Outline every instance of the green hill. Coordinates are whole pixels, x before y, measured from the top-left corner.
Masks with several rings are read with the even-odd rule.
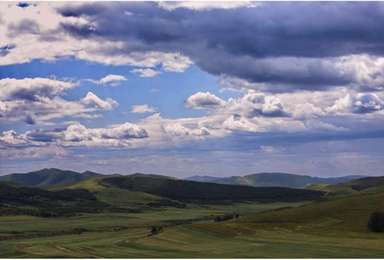
[[[83,180],[89,178],[93,177],[100,176],[100,174],[94,173],[89,171],[81,173],[76,172],[67,170],[62,170],[53,168],[49,168],[27,173],[18,173],[0,176],[0,181],[12,182],[22,186],[32,187],[47,188],[58,186],[63,186],[72,184]]]
[[[125,208],[142,210],[148,208],[153,208],[166,206],[177,207],[182,207],[186,206],[182,203],[144,192],[127,190],[109,184],[102,179],[107,178],[112,178],[110,177],[102,176],[84,180],[79,182],[65,187],[67,189],[83,189],[87,190],[91,192],[101,201],[120,208]]]
[[[213,177],[209,176],[193,176],[186,179],[189,180],[216,183],[222,184],[241,185],[245,185],[257,187],[280,187],[303,188],[312,184],[332,184],[341,183],[355,179],[361,178],[365,176],[353,175],[341,177],[327,178],[315,177],[303,175],[290,174],[286,173],[258,173],[242,176],[234,176],[222,178]]]
[[[320,191],[301,189],[284,188],[280,187],[255,187],[236,185],[228,185],[182,180],[170,178],[162,176],[137,174],[127,176],[104,178],[101,182],[122,189],[139,192],[143,192],[172,199],[184,201],[198,201],[202,202],[215,201],[257,201],[262,202],[285,201],[296,201],[313,200],[321,198],[324,193]]]
[[[329,235],[334,233],[337,234],[347,232],[368,232],[367,225],[370,214],[375,211],[384,211],[384,191],[376,192],[363,191],[347,196],[332,198],[307,204],[300,207],[277,210],[261,213],[256,216],[250,217],[244,221],[253,223],[265,228],[286,228],[297,231],[320,232]]]
[[[22,214],[46,217],[69,215],[72,215],[81,212],[99,212],[110,206],[108,204],[98,201],[94,195],[88,191],[83,189],[73,189],[54,191],[50,191],[37,188],[19,187],[8,183],[0,182],[0,215],[18,215]]]
[[[373,191],[384,191],[384,177],[383,176],[379,177],[366,177],[342,183],[332,185],[326,184],[315,184],[307,186],[307,188],[315,190],[319,190],[327,192],[327,196],[342,196],[354,194],[358,193],[358,192],[367,190],[368,191],[372,190]]]

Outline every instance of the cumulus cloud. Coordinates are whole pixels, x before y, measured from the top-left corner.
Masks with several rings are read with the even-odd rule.
[[[141,76],[153,76],[157,72],[171,71],[176,72],[183,72],[193,63],[209,73],[242,79],[250,83],[244,86],[266,92],[284,92],[295,91],[299,89],[324,90],[335,87],[345,86],[366,91],[381,90],[384,82],[382,53],[384,41],[377,35],[384,35],[383,28],[378,26],[384,22],[382,3],[298,3],[280,3],[275,2],[258,4],[253,2],[193,2],[127,3],[68,4],[54,3],[39,3],[27,8],[21,8],[14,4],[4,4],[1,14],[3,22],[0,26],[1,54],[0,65],[28,62],[34,59],[42,59],[51,60],[66,56],[111,65],[129,65],[134,67]]]
[[[42,147],[51,145],[55,145],[61,147],[82,146],[119,147],[134,147],[139,143],[141,139],[145,139],[149,137],[148,132],[142,127],[128,122],[122,124],[114,125],[104,128],[89,128],[77,122],[74,122],[65,127],[50,129],[40,129],[27,131],[24,133],[19,134],[12,130],[5,131],[0,134],[0,145],[4,147],[15,147],[19,146],[34,147]]]
[[[346,113],[351,112],[349,113],[363,114],[376,112],[384,109],[384,100],[374,93],[358,93],[356,94],[347,94],[346,96],[335,101],[335,104],[331,107],[329,109],[330,112],[341,113]]]
[[[266,95],[263,93],[259,93],[252,91],[250,91],[241,98],[233,99],[229,100],[225,109],[230,112],[234,114],[239,114],[247,118],[260,117],[258,116],[269,117],[285,117],[289,116],[289,112],[285,111],[280,99],[278,97],[271,95]]]
[[[131,142],[131,139],[138,139],[147,138],[148,134],[146,130],[134,124],[129,123],[125,123],[120,125],[115,125],[111,127],[107,128],[88,128],[83,125],[79,123],[75,123],[68,126],[61,134],[59,142],[63,145],[68,146],[78,146],[82,145],[87,146],[132,146],[134,142]]]
[[[199,109],[208,108],[216,108],[225,105],[226,102],[220,98],[208,92],[197,92],[189,97],[186,101],[186,106],[190,108],[195,108]]]
[[[45,122],[54,119],[68,116],[77,117],[92,117],[94,112],[101,110],[109,110],[118,105],[113,99],[102,100],[92,93],[88,93],[86,97],[79,101],[70,101],[63,99],[62,95],[68,90],[78,86],[77,83],[46,78],[28,78],[20,79],[10,78],[0,79],[0,121],[6,122],[19,121],[23,121],[28,124],[34,124],[37,122]]]
[[[22,79],[8,78],[0,79],[0,100],[24,100],[35,101],[41,98],[48,97],[52,97],[64,91],[76,86],[76,84],[72,82],[68,82],[46,78],[26,78]]]
[[[25,63],[36,59],[49,60],[55,60],[64,57],[73,57],[84,60],[111,65],[129,65],[140,68],[153,68],[158,67],[164,71],[182,72],[189,67],[192,63],[188,57],[177,52],[134,49],[127,48],[124,41],[120,41],[103,39],[101,41],[90,38],[86,39],[81,39],[68,32],[72,30],[77,31],[94,31],[96,28],[96,22],[90,17],[71,16],[63,11],[62,15],[56,11],[69,4],[61,3],[37,3],[26,8],[17,7],[17,3],[11,4],[3,3],[0,12],[1,21],[0,28],[0,42],[5,44],[0,46],[0,65],[5,65]],[[78,7],[83,4],[72,3],[70,7]],[[100,8],[104,9],[100,4],[95,10]]]
[[[88,5],[61,8],[60,12],[65,17],[91,17],[97,20],[92,30],[77,25],[64,28],[68,32],[85,39],[91,37],[122,42],[124,50],[139,50],[168,52],[176,50],[182,55],[191,59],[198,66],[211,74],[228,76],[242,79],[266,88],[261,91],[294,91],[298,89],[314,89],[323,90],[331,87],[348,86],[355,88],[381,88],[383,80],[381,55],[382,51],[382,41],[372,35],[381,35],[382,28],[378,26],[383,16],[382,3],[334,3],[330,4],[318,3],[314,4],[302,3],[265,3],[255,8],[245,8],[221,9],[198,11],[192,8],[174,8],[171,12],[164,10],[151,2],[138,5],[125,4],[124,10],[132,15],[125,15],[120,11],[123,7],[111,4],[105,9]],[[367,18],[364,11],[368,11],[373,14]],[[175,6],[188,6],[188,4],[175,3]],[[121,23],[135,26],[117,26]],[[325,21],[323,17],[331,17]],[[298,17],[297,13],[305,14]],[[232,27],[236,23],[236,30]],[[340,31],[346,32],[340,35]]]
[[[160,7],[170,11],[172,11],[178,8],[182,8],[196,10],[202,10],[223,9],[229,9],[245,7],[254,7],[259,5],[261,4],[254,1],[230,1],[232,2],[226,1],[176,1],[162,1],[157,3]]]
[[[19,135],[13,130],[7,130],[9,131],[5,131],[0,134],[0,142],[4,145],[10,146],[26,144],[28,142],[25,137]]]
[[[168,134],[174,137],[182,136],[186,137],[191,136],[197,136],[195,137],[211,135],[207,128],[203,127],[199,128],[189,128],[185,126],[180,123],[174,122],[176,123],[165,124],[163,130]]]
[[[203,116],[188,118],[165,118],[158,114],[153,114],[138,122],[99,128],[89,128],[81,124],[73,124],[59,131],[32,131],[21,134],[14,132],[3,132],[1,141],[10,145],[46,145],[50,143],[65,146],[112,146],[133,147],[153,145],[168,145],[197,140],[223,137],[245,132],[257,135],[268,135],[276,133],[303,133],[327,131],[337,131],[374,124],[379,125],[383,117],[383,88],[384,84],[383,35],[383,3],[264,3],[256,7],[243,3],[155,3],[151,2],[125,3],[37,3],[23,8],[11,3],[0,4],[0,65],[26,63],[35,59],[52,60],[68,57],[114,66],[125,65],[133,66],[132,72],[144,77],[154,76],[158,73],[185,71],[193,64],[206,72],[218,76],[221,87],[240,90],[237,97],[224,100],[208,92],[199,92],[187,98],[186,105],[191,108],[208,109]],[[0,79],[0,118],[1,122],[22,120],[30,124],[65,117],[93,117],[97,111],[113,109],[118,104],[113,100],[100,98],[90,91],[82,100],[70,101],[65,99],[65,92],[75,87],[77,83],[52,79],[36,78],[32,79]],[[101,84],[114,84],[126,79],[122,75],[108,75],[94,82]],[[133,108],[133,112],[155,112],[150,106],[141,105]]]
[[[126,81],[127,79],[126,77],[121,75],[110,74],[98,80],[90,80],[93,82],[97,84],[106,85],[110,85],[114,86],[119,84],[122,81]]]
[[[135,69],[131,71],[136,74],[137,74],[141,77],[147,78],[150,77],[154,77],[160,74],[160,72],[153,69],[148,68],[144,68],[142,69]]]
[[[131,112],[134,113],[152,113],[156,112],[156,109],[155,108],[150,106],[146,104],[142,105],[133,105],[132,108]]]
[[[116,107],[118,104],[116,101],[110,98],[108,98],[105,100],[100,99],[98,96],[91,92],[88,92],[86,96],[81,100],[84,104],[97,107],[106,110],[110,110]]]

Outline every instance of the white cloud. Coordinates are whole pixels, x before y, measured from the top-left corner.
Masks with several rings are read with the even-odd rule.
[[[225,105],[225,101],[214,95],[208,92],[197,92],[189,97],[186,101],[186,106],[190,108],[195,108],[199,109],[208,108],[216,108]]]
[[[122,81],[126,81],[127,79],[126,77],[121,75],[110,74],[98,80],[90,80],[93,82],[97,84],[106,85],[110,85],[114,86],[121,82]]]
[[[230,112],[234,114],[239,114],[247,118],[260,117],[258,116],[269,117],[284,117],[288,116],[288,112],[284,108],[282,104],[280,99],[276,96],[272,95],[267,95],[263,93],[253,92],[255,91],[250,91],[241,98],[234,99],[230,99],[227,103],[225,110]]]
[[[102,100],[92,93],[90,93],[83,99],[79,101],[70,101],[63,99],[62,95],[68,90],[77,86],[77,83],[45,78],[27,78],[21,79],[8,78],[0,80],[0,121],[23,121],[29,124],[34,124],[37,122],[46,122],[51,120],[68,116],[82,118],[87,118],[94,117],[93,113],[99,110],[109,110],[117,106],[117,102],[111,99]]]
[[[28,143],[28,142],[25,137],[19,135],[13,130],[7,130],[9,131],[5,131],[0,134],[0,142],[5,145],[11,146],[15,145],[19,145]]]
[[[337,57],[308,58],[298,57],[274,57],[244,60],[239,60],[247,70],[247,74],[251,74],[256,78],[261,78],[259,82],[250,82],[244,79],[229,76],[224,74],[220,76],[218,82],[221,87],[225,89],[238,89],[247,91],[249,89],[265,92],[279,93],[297,91],[297,90],[326,91],[331,88],[346,87],[358,91],[379,91],[384,89],[384,58],[379,56],[360,54],[358,55],[349,55]],[[271,82],[262,79],[266,73],[275,76],[277,82]],[[284,80],[292,82],[293,83],[277,83]],[[307,78],[312,78],[311,82]]]
[[[384,109],[384,100],[380,98],[377,94],[373,93],[359,93],[355,94],[349,93],[341,98],[335,101],[334,105],[328,109],[329,112],[334,113],[350,113],[363,114],[376,112]]]
[[[146,78],[150,77],[154,77],[160,74],[160,72],[153,69],[148,68],[144,68],[142,69],[133,69],[132,72],[137,74],[141,77],[145,77]]]
[[[73,57],[84,60],[109,65],[129,65],[134,67],[152,69],[160,67],[164,71],[183,72],[193,63],[188,57],[176,52],[146,51],[127,51],[125,42],[104,40],[100,41],[92,39],[80,39],[69,34],[59,28],[63,24],[86,27],[90,30],[94,29],[95,25],[93,21],[87,19],[82,17],[66,17],[59,14],[56,9],[69,4],[56,2],[57,3],[35,3],[27,8],[19,8],[16,3],[2,3],[0,11],[1,22],[0,25],[0,47],[9,46],[5,48],[7,53],[0,58],[0,65],[6,65],[26,63],[38,59],[47,60],[51,61],[64,57]],[[32,32],[27,31],[21,32],[11,32],[9,28],[15,28],[27,20],[37,29]],[[75,2],[70,5],[77,5]]]
[[[179,8],[183,8],[190,9],[198,11],[206,10],[219,9],[231,9],[245,7],[255,7],[262,4],[254,1],[203,1],[199,0],[197,1],[164,1],[158,2],[158,5],[163,8],[169,11],[175,10],[175,9]]]
[[[131,112],[134,113],[152,113],[156,112],[156,109],[146,104],[142,105],[133,105],[132,108]]]
[[[114,125],[108,128],[87,128],[83,125],[79,123],[68,125],[65,131],[62,132],[59,141],[59,143],[65,146],[123,146],[130,147],[135,145],[135,141],[149,137],[147,131],[143,128],[137,125],[130,123],[126,123],[119,125]]]
[[[84,104],[97,107],[106,110],[110,110],[116,107],[118,104],[116,101],[110,98],[108,98],[105,100],[100,99],[98,96],[91,92],[88,92],[86,96],[81,100]]]
[[[42,97],[52,97],[64,91],[74,87],[77,85],[76,83],[57,80],[53,79],[45,78],[26,78],[22,79],[8,78],[0,79],[0,100],[13,100],[17,99],[22,100],[36,100]]]

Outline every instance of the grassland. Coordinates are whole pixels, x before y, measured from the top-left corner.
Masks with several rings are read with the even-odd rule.
[[[261,203],[257,202],[232,202],[224,201],[212,203],[180,202],[167,198],[139,191],[134,191],[106,184],[98,177],[89,179],[64,187],[68,189],[85,189],[92,193],[100,202],[120,208],[136,210],[119,212],[111,211],[104,211],[96,213],[83,213],[72,216],[43,218],[35,216],[0,216],[0,258],[36,258],[55,257],[88,258],[92,257],[117,258],[236,258],[272,258],[344,258],[384,258],[384,233],[371,233],[367,228],[367,221],[372,211],[384,211],[384,186],[380,185],[359,190],[350,189],[350,185],[331,186],[327,185],[315,187],[329,192],[329,196],[317,201]],[[240,218],[219,222],[214,221],[214,217],[235,212],[240,214]],[[150,233],[153,226],[162,228],[162,232],[156,234]]]
[[[383,206],[384,193],[367,192],[355,196],[312,203],[243,203],[199,206],[190,204],[185,209],[173,208],[163,208],[137,213],[84,214],[80,216],[64,218],[42,218],[27,216],[5,216],[0,218],[0,257],[134,257],[138,258],[179,257],[219,257],[223,258],[256,257],[384,257],[384,235],[369,233],[366,228],[366,220],[368,212]],[[234,211],[239,212],[241,218],[224,222],[212,222],[214,216]],[[150,226],[163,226],[164,231],[156,235],[150,235]]]

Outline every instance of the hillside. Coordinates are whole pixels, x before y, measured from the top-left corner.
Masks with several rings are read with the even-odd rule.
[[[320,232],[329,235],[342,232],[368,232],[367,225],[370,214],[375,211],[384,211],[384,191],[374,192],[368,192],[368,190],[346,196],[334,198],[330,198],[326,200],[318,201],[295,208],[277,210],[261,213],[243,220],[245,222],[253,223],[263,227],[276,228],[281,227],[303,232]]]
[[[104,178],[102,182],[119,188],[128,190],[148,193],[177,200],[186,201],[248,201],[270,202],[277,201],[296,201],[313,200],[321,198],[324,193],[320,191],[301,189],[284,188],[280,187],[255,187],[236,185],[227,185],[212,183],[207,183],[160,177],[153,175],[130,175],[128,176]]]
[[[109,207],[108,204],[98,201],[96,197],[91,193],[83,189],[78,189],[54,191],[49,191],[37,188],[21,187],[15,186],[8,183],[0,182],[0,215],[18,215],[22,214],[29,215],[33,215],[45,217],[71,215],[82,212],[99,212]]]
[[[332,185],[328,184],[322,184],[312,185],[308,186],[309,189],[318,190],[327,192],[327,196],[342,196],[349,195],[357,193],[361,191],[384,191],[384,176],[379,177],[367,177],[346,182]]]
[[[0,181],[11,182],[22,186],[44,188],[48,188],[56,186],[63,186],[73,184],[86,179],[93,177],[100,176],[100,174],[95,173],[88,171],[81,173],[76,172],[67,170],[63,170],[52,168],[44,169],[32,172],[24,173],[18,173],[0,176]]]
[[[316,184],[333,184],[340,183],[364,177],[365,176],[353,175],[341,177],[327,178],[315,177],[303,175],[290,174],[286,173],[258,173],[254,174],[242,176],[235,176],[220,178],[208,176],[193,176],[186,179],[195,181],[216,183],[221,184],[244,185],[252,186],[257,187],[282,187],[299,188],[303,188],[309,185]]]
[[[169,207],[186,207],[183,203],[147,193],[138,191],[133,191],[125,189],[120,188],[109,184],[103,181],[103,178],[110,178],[112,177],[103,177],[87,179],[71,185],[64,187],[67,189],[83,189],[87,190],[91,192],[95,195],[97,199],[101,201],[119,208],[132,209],[141,210],[151,208],[156,208],[168,206]]]

